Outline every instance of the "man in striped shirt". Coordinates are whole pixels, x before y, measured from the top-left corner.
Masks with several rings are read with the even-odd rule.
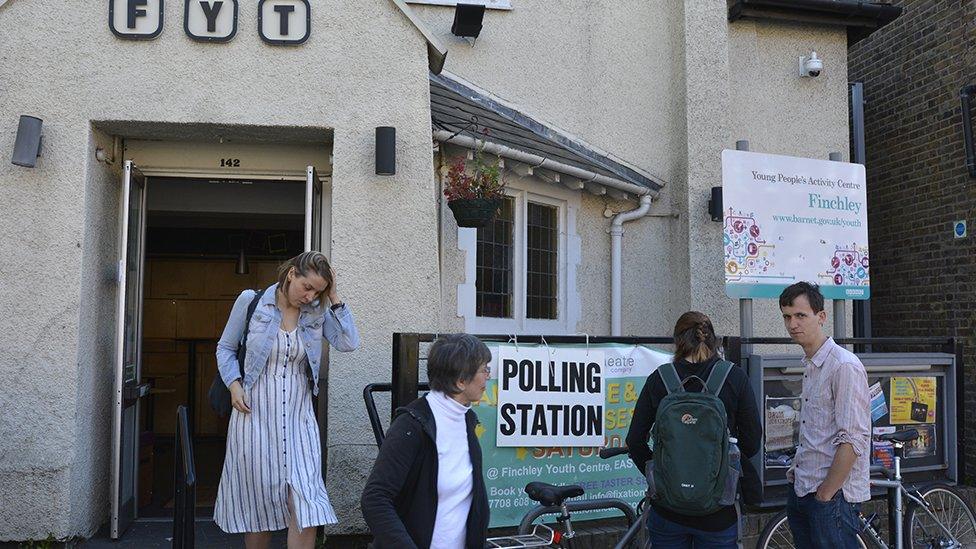
[[[793,462],[787,473],[791,486],[787,504],[788,519],[797,549],[859,548],[856,534],[859,529],[857,516],[859,503],[870,499],[869,476],[870,440],[870,398],[865,369],[859,359],[823,333],[826,316],[823,297],[816,285],[800,282],[786,288],[779,298],[785,326],[791,338],[804,349],[799,442]]]

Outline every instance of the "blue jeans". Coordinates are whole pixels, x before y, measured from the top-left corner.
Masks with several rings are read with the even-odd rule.
[[[652,506],[648,506],[645,512],[649,514],[648,520],[649,534],[652,549],[735,549],[737,545],[737,525],[733,524],[729,529],[715,532],[700,530],[680,525],[666,519],[655,512]]]
[[[847,502],[843,496],[843,491],[839,490],[832,500],[825,502],[816,501],[815,492],[798,498],[790,483],[787,504],[788,520],[797,549],[858,549],[860,545],[857,540],[857,533],[862,529],[858,518],[859,504]]]

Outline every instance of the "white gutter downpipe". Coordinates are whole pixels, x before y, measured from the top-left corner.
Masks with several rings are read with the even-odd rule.
[[[640,206],[634,210],[623,212],[614,217],[610,230],[611,238],[611,336],[621,336],[622,282],[622,249],[623,223],[643,217],[650,209],[652,197],[644,194],[640,199]]]

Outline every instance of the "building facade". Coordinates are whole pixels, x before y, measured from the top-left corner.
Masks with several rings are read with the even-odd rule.
[[[905,7],[903,17],[850,49],[850,80],[864,82],[866,161],[868,188],[870,246],[874,252],[871,309],[873,336],[957,337],[964,345],[964,395],[960,395],[960,439],[966,458],[965,478],[972,483],[976,453],[973,413],[976,408],[976,387],[972,366],[976,356],[976,243],[971,236],[976,215],[976,190],[968,163],[962,122],[973,115],[962,108],[961,91],[973,83],[974,60],[966,44],[974,6],[972,2],[894,2]],[[955,234],[959,222],[967,222],[968,236]]]
[[[112,498],[132,504],[122,515],[166,513],[171,501],[159,478],[171,479],[174,406],[190,402],[197,445],[217,472],[223,451],[221,426],[200,401],[212,376],[213,342],[239,289],[271,283],[275,263],[311,243],[330,256],[339,274],[339,293],[356,313],[364,343],[356,353],[331,353],[318,400],[328,489],[341,521],[334,533],[362,532],[358,496],[376,452],[360,397],[365,383],[389,380],[392,333],[448,331],[609,335],[613,330],[611,228],[613,217],[649,204],[647,215],[623,225],[619,333],[668,336],[679,313],[692,308],[710,313],[720,334],[738,333],[738,305],[724,294],[720,227],[706,213],[709,190],[721,182],[721,151],[746,138],[754,151],[819,158],[848,149],[847,50],[850,20],[821,18],[814,23],[794,9],[778,16],[738,9],[751,2],[532,2],[491,0],[476,42],[451,35],[453,1],[227,2],[223,17],[189,2],[62,2],[0,1],[1,152],[13,151],[18,115],[43,118],[43,146],[33,168],[0,163],[6,215],[0,217],[0,301],[4,306],[0,367],[8,381],[0,391],[0,490],[0,540],[89,536],[103,525],[120,523]],[[479,259],[479,233],[457,226],[441,195],[445,168],[453,159],[489,145],[503,157],[511,211],[509,236],[489,243],[510,247],[509,265]],[[461,94],[463,107],[505,114],[545,139],[521,146],[492,141],[487,114],[459,133],[436,96],[445,89]],[[396,174],[375,175],[375,128],[396,127]],[[784,335],[775,302],[756,302],[756,334]],[[826,65],[818,78],[799,78],[796,59],[815,49]],[[476,280],[485,269],[499,270],[512,283],[494,297]],[[136,404],[119,428],[117,401]],[[532,165],[542,150],[566,161]],[[545,270],[528,272],[533,256],[544,257]],[[137,386],[152,378],[148,396],[139,399]],[[122,211],[145,222],[122,224]],[[251,268],[234,270],[245,254]],[[531,234],[553,237],[529,243]]]

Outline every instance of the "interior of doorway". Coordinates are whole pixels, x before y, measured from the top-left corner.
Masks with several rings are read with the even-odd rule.
[[[197,480],[197,516],[212,516],[226,444],[227,419],[219,417],[210,409],[206,393],[216,373],[215,347],[234,302],[243,289],[265,287],[275,281],[278,264],[304,250],[305,182],[232,179],[197,179],[149,177],[147,184],[147,219],[144,274],[142,380],[152,386],[139,417],[138,510],[139,517],[172,517],[175,502],[173,480],[177,405],[189,406]]]

